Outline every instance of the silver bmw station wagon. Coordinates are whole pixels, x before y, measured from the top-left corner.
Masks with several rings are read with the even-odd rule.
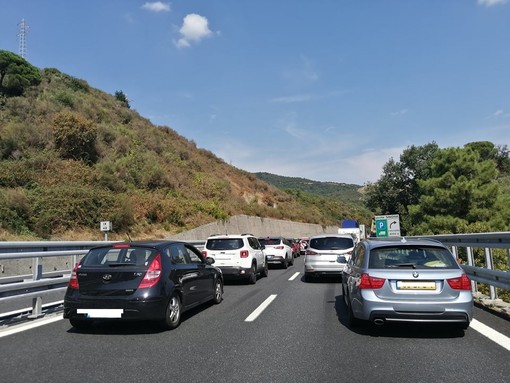
[[[431,239],[370,239],[362,240],[356,247],[351,258],[345,266],[342,277],[342,290],[346,307],[349,326],[368,321],[380,326],[386,322],[434,322],[453,323],[466,330],[472,320],[473,302],[470,280],[448,248],[439,242]]]

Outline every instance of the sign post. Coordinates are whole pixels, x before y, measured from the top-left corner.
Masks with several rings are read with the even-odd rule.
[[[105,241],[109,240],[108,239],[108,232],[112,230],[112,225],[111,221],[101,221],[100,226],[100,230],[105,233]]]
[[[376,237],[380,238],[388,237],[401,236],[400,229],[400,223],[398,213],[393,215],[387,215],[375,216]]]

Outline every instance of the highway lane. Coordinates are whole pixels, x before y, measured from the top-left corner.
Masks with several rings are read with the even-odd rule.
[[[510,375],[510,352],[471,328],[464,332],[445,326],[391,326],[351,329],[347,327],[341,294],[341,285],[333,280],[306,284],[302,279],[303,257],[288,269],[271,269],[268,278],[259,279],[256,285],[226,284],[224,300],[220,305],[210,305],[187,314],[179,329],[162,333],[157,327],[144,323],[98,325],[91,333],[75,332],[65,319],[41,327],[0,338],[0,380],[7,382],[34,380],[41,382],[149,382],[160,381],[179,382],[327,382],[371,380],[381,382],[463,382],[468,379],[490,382],[507,382]],[[476,308],[475,317],[510,338],[510,322]],[[266,309],[251,323],[244,320],[271,295],[277,295]],[[302,273],[295,280],[288,280],[297,272]]]

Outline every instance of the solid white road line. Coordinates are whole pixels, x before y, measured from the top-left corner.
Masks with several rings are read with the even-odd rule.
[[[58,315],[47,317],[49,318],[38,319],[31,322],[13,326],[14,327],[4,330],[0,330],[0,338],[20,332],[55,322],[63,319],[63,314],[58,314]]]
[[[506,349],[510,352],[510,338],[500,333],[486,325],[480,322],[475,319],[471,321],[470,327],[477,331],[488,338]]]
[[[245,319],[245,322],[251,322],[255,320],[271,303],[277,296],[276,294],[272,294],[256,309]]]
[[[291,281],[297,278],[300,274],[301,273],[297,272],[295,274],[291,276],[288,280]]]

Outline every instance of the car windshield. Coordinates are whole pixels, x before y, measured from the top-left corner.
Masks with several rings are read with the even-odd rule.
[[[371,250],[370,254],[369,265],[370,268],[404,268],[408,267],[413,268],[456,268],[458,267],[452,254],[447,249],[440,247],[400,247],[375,248]]]
[[[244,244],[242,238],[219,238],[217,239],[210,239],[207,241],[206,248],[210,250],[234,250],[242,248]]]
[[[266,246],[269,245],[280,245],[281,242],[280,239],[276,238],[259,238],[259,242],[264,245]]]
[[[156,250],[152,249],[137,247],[105,247],[103,248],[91,249],[87,255],[81,262],[83,266],[106,267],[131,266],[134,265],[147,265],[147,262],[152,255],[156,253]]]
[[[309,247],[314,249],[321,250],[343,250],[348,249],[353,247],[354,245],[353,239],[349,238],[339,237],[321,237],[319,238],[312,238],[310,241]]]

